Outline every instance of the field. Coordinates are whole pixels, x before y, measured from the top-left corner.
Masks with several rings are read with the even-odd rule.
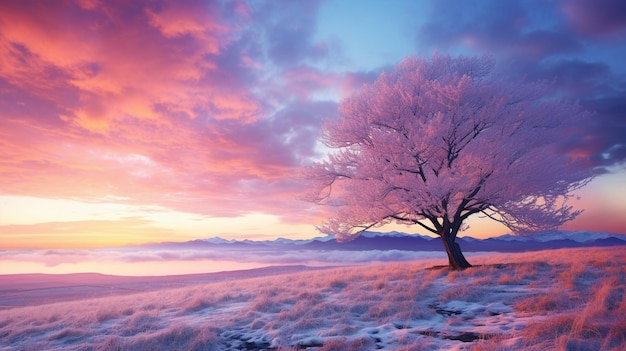
[[[557,250],[473,257],[471,261],[476,267],[463,271],[449,271],[432,265],[446,263],[439,259],[322,269],[249,278],[239,276],[213,283],[200,283],[178,288],[163,288],[153,291],[76,300],[0,310],[0,350],[338,350],[626,350],[626,247]]]

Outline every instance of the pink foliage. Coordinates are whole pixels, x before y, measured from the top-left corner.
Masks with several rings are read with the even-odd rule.
[[[316,184],[308,199],[317,203],[338,207],[333,217],[320,227],[321,232],[336,234],[341,239],[353,237],[364,230],[393,221],[420,225],[434,233],[455,237],[463,221],[471,215],[481,213],[504,223],[516,233],[522,233],[556,227],[580,214],[566,203],[572,191],[586,184],[593,175],[593,171],[582,166],[584,161],[563,153],[559,145],[578,136],[576,131],[590,116],[576,105],[553,98],[550,85],[543,82],[506,81],[492,73],[494,62],[492,58],[453,57],[436,55],[428,59],[410,57],[341,103],[339,117],[326,123],[323,134],[324,143],[335,150],[325,161],[314,164],[306,170],[307,177]]]

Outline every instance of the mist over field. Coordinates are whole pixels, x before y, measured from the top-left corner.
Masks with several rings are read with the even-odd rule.
[[[320,237],[307,240],[278,239],[269,241],[229,240],[218,238],[199,239],[185,242],[166,242],[123,247],[82,250],[73,249],[0,251],[0,274],[31,273],[49,273],[56,274],[86,272],[131,276],[156,276],[207,273],[250,269],[269,266],[304,265],[311,267],[368,264],[366,263],[408,261],[429,258],[446,258],[440,239],[429,236],[396,232],[366,232],[351,242],[337,242],[332,236]],[[626,245],[626,235],[601,232],[577,231],[547,231],[530,236],[504,235],[481,240],[467,236],[459,238],[462,247],[469,257],[500,252],[516,252],[532,250],[597,246],[602,247],[620,245]]]
[[[89,294],[73,296],[70,301],[39,305],[0,309],[0,350],[371,350],[623,350],[626,345],[626,264],[626,251],[623,246],[607,248],[583,248],[477,256],[472,258],[475,267],[462,271],[450,271],[432,266],[443,263],[442,259],[425,259],[407,262],[379,263],[350,267],[307,269],[301,266],[281,270],[277,268],[201,279],[157,278],[148,281],[132,276],[136,288],[143,286],[143,293],[111,288],[123,283],[109,281],[109,296],[89,298]],[[60,288],[79,284],[72,281],[58,284]],[[97,279],[92,276],[91,286],[98,286]],[[102,288],[107,286],[106,279],[100,278]]]

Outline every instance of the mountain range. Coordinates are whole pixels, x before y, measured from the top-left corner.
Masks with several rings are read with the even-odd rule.
[[[353,240],[346,242],[337,242],[333,236],[320,237],[307,240],[296,240],[281,238],[269,241],[235,240],[228,240],[217,237],[177,243],[171,242],[148,245],[155,248],[194,248],[242,250],[333,250],[350,251],[383,250],[428,251],[441,251],[443,247],[441,241],[437,238],[424,235],[395,232],[382,233],[378,232],[365,232]],[[626,235],[602,232],[574,231],[546,231],[527,236],[520,236],[508,234],[484,239],[480,239],[467,236],[463,237],[457,237],[457,242],[464,252],[494,251],[501,252],[512,252],[531,251],[549,249],[586,247],[600,247],[626,245]]]

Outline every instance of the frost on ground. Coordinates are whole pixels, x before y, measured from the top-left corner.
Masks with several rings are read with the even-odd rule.
[[[463,271],[432,270],[433,260],[338,268],[198,285],[144,293],[0,310],[0,350],[330,350],[625,350],[626,346],[625,247],[570,249],[504,255],[474,257],[473,263],[479,266]]]

